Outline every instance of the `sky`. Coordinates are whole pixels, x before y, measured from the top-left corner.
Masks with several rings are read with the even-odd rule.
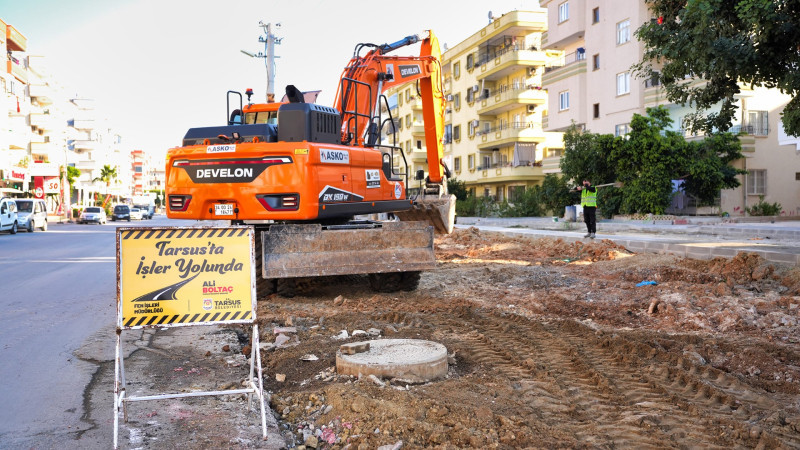
[[[241,50],[257,53],[265,48],[257,39],[264,33],[258,22],[281,24],[273,33],[283,40],[276,48],[275,92],[279,99],[288,83],[304,91],[323,90],[316,102],[332,106],[341,71],[351,57],[356,44],[366,42],[381,44],[432,29],[443,43],[453,47],[489,23],[489,10],[497,17],[508,11],[539,9],[537,0],[451,1],[410,0],[399,2],[308,0],[24,0],[0,0],[0,18],[20,31],[28,39],[28,54],[46,56],[48,69],[71,95],[94,99],[97,110],[122,137],[124,145],[158,155],[179,144],[186,131],[192,127],[224,125],[226,118],[226,91],[254,89],[254,101],[263,101],[266,90],[265,60],[248,57]],[[408,55],[418,53],[418,48],[399,50],[393,54]]]

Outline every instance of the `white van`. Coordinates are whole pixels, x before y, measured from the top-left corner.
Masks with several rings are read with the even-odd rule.
[[[19,228],[25,229],[29,232],[33,232],[37,227],[43,231],[47,231],[47,210],[46,203],[40,199],[16,199],[18,211],[18,218]]]
[[[16,234],[18,229],[18,219],[17,206],[14,199],[4,197],[0,199],[0,231],[8,231],[12,234]]]

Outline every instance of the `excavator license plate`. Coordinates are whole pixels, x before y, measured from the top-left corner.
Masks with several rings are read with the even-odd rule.
[[[223,204],[214,204],[214,211],[216,216],[234,216],[234,205],[231,203],[225,203]]]

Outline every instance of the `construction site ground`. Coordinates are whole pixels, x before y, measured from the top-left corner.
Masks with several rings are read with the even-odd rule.
[[[272,296],[258,300],[265,387],[270,393],[269,438],[262,441],[259,415],[240,395],[134,403],[128,406],[128,422],[120,425],[121,448],[348,448],[352,449],[401,448],[799,448],[800,436],[800,267],[743,251],[732,257],[689,258],[668,253],[635,252],[603,236],[601,222],[597,240],[582,240],[573,235],[503,234],[460,224],[456,233],[436,239],[437,269],[422,274],[419,288],[414,292],[374,293],[364,276],[329,278],[306,283],[297,298]],[[126,344],[129,354],[126,365],[130,395],[238,387],[248,374],[249,329],[233,327],[196,327],[140,332]],[[341,344],[381,338],[425,339],[445,344],[451,357],[446,378],[421,384],[406,380],[343,376],[335,372],[336,351]],[[114,373],[106,368],[88,401],[106,403]]]

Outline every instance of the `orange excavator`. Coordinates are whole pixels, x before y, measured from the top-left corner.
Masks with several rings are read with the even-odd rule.
[[[286,102],[242,106],[232,111],[229,93],[227,126],[192,128],[185,135],[181,146],[168,150],[166,173],[167,217],[177,219],[224,220],[256,227],[256,267],[262,277],[257,284],[259,297],[273,292],[292,297],[301,278],[368,273],[371,286],[378,291],[414,290],[418,285],[421,271],[434,268],[433,234],[453,231],[455,199],[445,191],[449,172],[443,160],[444,102],[441,86],[440,49],[434,33],[421,39],[420,56],[393,56],[389,52],[419,42],[421,38],[412,35],[392,44],[359,44],[342,74],[333,107],[306,102],[302,91],[287,85]],[[429,170],[424,189],[418,195],[408,196],[409,172],[403,151],[396,143],[396,132],[385,90],[393,86],[415,81],[422,102]],[[391,213],[401,220],[366,220],[381,213]],[[391,145],[382,140],[381,136],[392,136]]]

